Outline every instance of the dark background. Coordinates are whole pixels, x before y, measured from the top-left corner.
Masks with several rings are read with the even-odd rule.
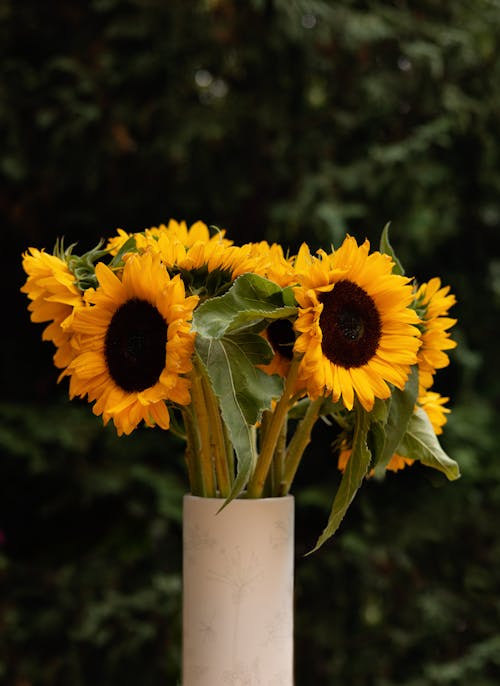
[[[303,558],[323,528],[338,477],[327,427],[318,426],[297,480],[296,645],[297,684],[360,686],[494,686],[500,682],[500,507],[498,318],[500,307],[500,5],[497,0],[416,1],[162,0],[0,0],[0,201],[3,272],[0,426],[0,680],[11,686],[111,686],[176,684],[179,674],[180,642],[181,497],[187,487],[180,444],[160,431],[139,430],[127,439],[117,439],[112,428],[104,430],[85,402],[68,403],[66,384],[57,385],[50,344],[40,342],[41,327],[29,323],[20,254],[30,246],[51,249],[58,235],[86,250],[119,227],[135,231],[176,218],[223,226],[237,243],[268,238],[295,250],[303,239],[314,249],[340,243],[346,231],[376,246],[382,227],[391,220],[391,240],[407,271],[423,281],[438,274],[457,296],[455,337],[460,344],[435,383],[454,408],[441,443],[461,465],[462,479],[451,484],[420,465],[364,486],[336,537],[312,557]]]

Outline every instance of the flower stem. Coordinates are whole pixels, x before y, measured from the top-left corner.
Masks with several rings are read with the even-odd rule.
[[[289,372],[287,376],[282,396],[277,403],[266,431],[260,453],[254,473],[249,483],[247,490],[247,496],[250,498],[257,498],[262,497],[265,482],[272,462],[273,456],[283,425],[286,420],[289,407],[289,401],[293,393],[294,388],[300,362],[300,358],[294,357],[291,364]]]
[[[287,450],[285,457],[285,466],[283,478],[281,482],[280,495],[283,496],[288,494],[295,476],[304,452],[311,439],[311,432],[318,418],[323,401],[323,397],[319,397],[310,403],[308,408],[303,418],[299,423],[294,433]]]
[[[191,375],[191,390],[192,408],[194,413],[193,420],[198,429],[198,433],[199,439],[196,457],[198,470],[200,476],[202,496],[209,497],[216,497],[216,490],[214,470],[211,451],[211,441],[210,437],[211,433],[202,382],[200,373],[195,364]]]
[[[285,462],[285,454],[287,435],[288,422],[285,417],[274,453],[270,472],[271,480],[271,493],[272,497],[280,495],[281,485],[283,479]]]
[[[192,495],[203,495],[203,482],[199,467],[199,439],[196,428],[193,421],[191,410],[188,408],[182,408],[182,413],[186,436],[185,460],[187,465],[190,490]]]
[[[224,498],[230,497],[231,487],[232,482],[230,469],[233,462],[229,455],[229,446],[220,411],[219,404],[208,379],[201,365],[197,363],[197,370],[199,370],[210,428],[210,446],[216,474],[218,495]]]

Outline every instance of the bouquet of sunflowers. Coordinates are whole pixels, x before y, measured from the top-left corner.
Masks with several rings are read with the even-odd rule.
[[[106,425],[111,419],[119,435],[129,434],[141,424],[175,432],[185,438],[185,454],[191,494],[219,498],[284,496],[288,494],[314,426],[320,418],[334,427],[332,444],[343,472],[327,525],[318,540],[317,547],[335,532],[365,477],[403,468],[417,460],[455,480],[459,475],[458,465],[443,452],[437,437],[446,421],[448,400],[432,390],[435,372],[450,363],[446,351],[456,346],[448,331],[456,321],[447,315],[455,299],[436,277],[422,284],[406,276],[393,251],[385,227],[378,252],[348,235],[338,248],[313,254],[305,243],[295,255],[287,255],[280,245],[263,242],[235,245],[222,230],[210,229],[200,220],[191,226],[172,220],[167,224],[130,234],[122,231],[81,256],[58,240],[52,254],[32,247],[22,257],[27,279],[21,290],[28,295],[32,321],[48,323],[42,337],[55,345],[54,365],[61,370],[59,379],[69,378],[69,397],[86,397]]]

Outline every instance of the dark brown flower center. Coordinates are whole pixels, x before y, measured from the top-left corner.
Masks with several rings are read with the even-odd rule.
[[[350,280],[341,280],[335,284],[334,288],[329,292],[321,294],[319,298],[323,305],[323,310],[319,321],[323,336],[322,343],[323,354],[333,363],[346,368],[359,367],[367,363],[375,354],[378,348],[381,335],[381,322],[379,313],[373,299],[367,294],[365,290]]]
[[[267,337],[274,351],[286,359],[291,360],[293,356],[293,346],[295,342],[295,336],[292,323],[287,319],[281,319],[271,322],[267,328]]]
[[[126,392],[140,392],[155,385],[164,369],[168,326],[161,314],[150,302],[137,298],[133,298],[120,306],[114,314],[110,322],[105,338],[104,353],[110,376],[116,384]]]

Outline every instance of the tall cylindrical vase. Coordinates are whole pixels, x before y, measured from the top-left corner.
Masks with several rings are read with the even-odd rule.
[[[221,510],[223,500],[186,495],[184,499],[183,520],[183,686],[293,686],[293,585],[294,563],[294,497],[234,500]]]

